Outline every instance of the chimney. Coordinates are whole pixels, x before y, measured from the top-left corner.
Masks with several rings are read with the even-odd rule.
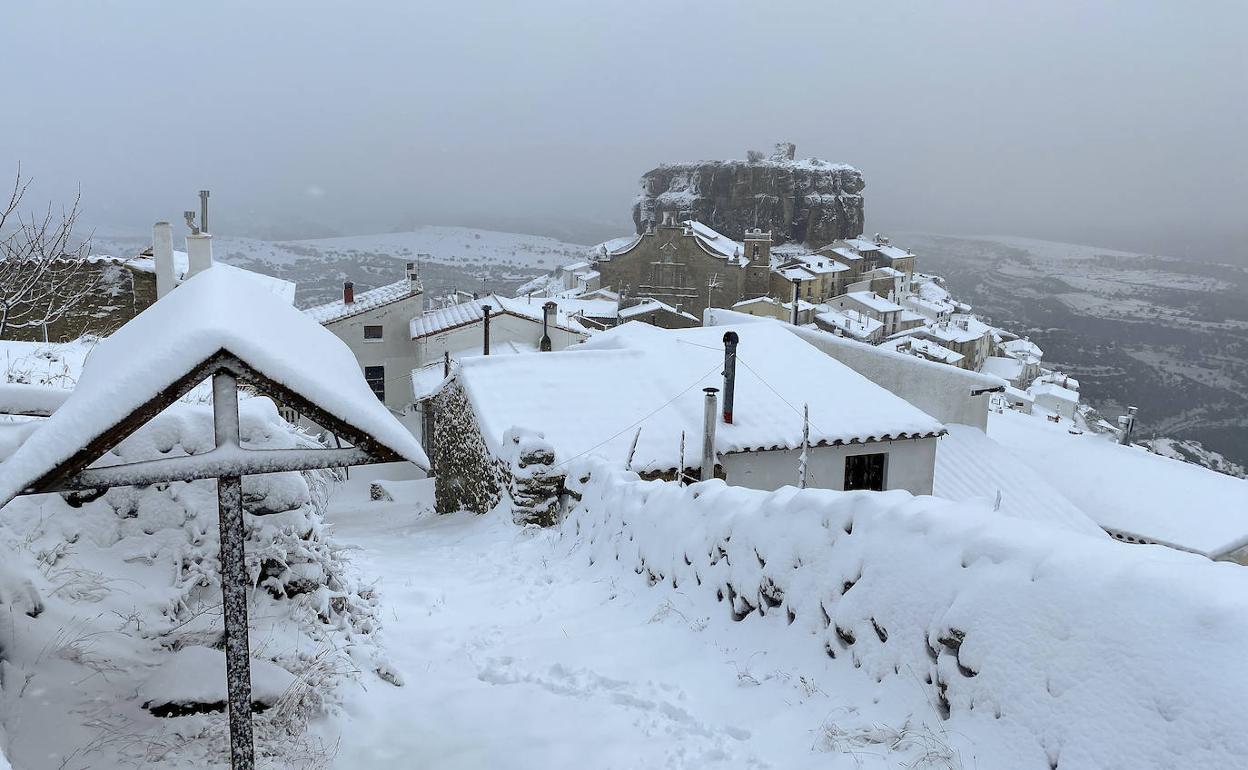
[[[1123,445],[1130,446],[1138,408],[1134,406],[1128,406],[1128,415],[1119,416],[1119,423],[1121,427],[1120,442]]]
[[[189,234],[186,238],[188,257],[188,266],[187,279],[210,268],[213,263],[211,236],[202,232]]]
[[[353,304],[355,300],[354,293],[354,285],[352,281],[344,281],[343,286],[343,302],[347,305]]]
[[[409,291],[412,295],[423,293],[423,286],[420,280],[416,262],[406,262],[406,271],[409,282]]]
[[[176,285],[176,275],[173,260],[173,237],[172,226],[167,222],[162,221],[156,223],[153,228],[153,250],[156,279],[156,290],[158,299],[168,294]]]
[[[488,304],[482,305],[483,317],[483,355],[489,356],[490,352],[490,326],[492,306]]]
[[[200,229],[205,234],[210,233],[208,214],[208,199],[210,195],[210,191],[206,190],[199,190],[199,195],[201,206]]]
[[[799,311],[800,285],[800,279],[793,279],[793,293],[791,321],[794,326],[799,326]]]
[[[541,352],[550,352],[552,349],[552,343],[549,334],[550,315],[557,310],[557,304],[551,300],[543,304],[543,334],[540,343],[539,348]]]
[[[701,469],[701,480],[705,481],[714,477],[715,452],[714,448],[717,405],[716,396],[718,389],[711,387],[704,388],[705,398],[704,425],[703,445]]]
[[[733,412],[735,388],[735,377],[736,359],[739,336],[735,331],[727,331],[723,337],[725,356],[724,370],[723,374],[724,378],[723,420],[727,424],[733,424]]]

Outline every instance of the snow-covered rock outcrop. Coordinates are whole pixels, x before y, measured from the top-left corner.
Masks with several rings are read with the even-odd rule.
[[[877,682],[880,688],[922,687],[953,730],[1007,732],[1017,750],[1017,767],[1104,768],[1231,767],[1248,755],[1248,738],[1239,727],[1248,716],[1242,694],[1248,682],[1242,651],[1248,641],[1248,575],[1241,568],[1154,546],[1129,546],[902,492],[877,493],[784,489],[769,494],[712,482],[683,487],[668,482],[641,482],[631,473],[582,462],[570,469],[567,482],[577,498],[562,525],[564,538],[601,570],[634,571],[658,591],[716,594],[732,617],[745,623],[784,624]]]
[[[823,246],[839,238],[852,238],[862,233],[863,220],[862,173],[851,166],[814,159],[795,160],[793,144],[780,143],[772,156],[764,159],[760,153],[751,153],[748,160],[712,161],[666,164],[645,173],[641,178],[642,190],[634,204],[633,215],[638,234],[645,231],[649,223],[662,223],[665,211],[681,219],[691,218],[708,225],[732,239],[741,240],[746,230],[756,227],[771,231],[775,243],[794,241]]]

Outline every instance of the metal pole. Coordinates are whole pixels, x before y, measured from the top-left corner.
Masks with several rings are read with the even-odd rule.
[[[714,478],[715,450],[714,452],[715,430],[717,419],[717,407],[716,398],[717,388],[709,387],[704,388],[705,395],[704,429],[701,473],[700,478],[704,481]]]
[[[685,442],[686,440],[685,431],[682,431],[681,434],[679,448],[679,460],[677,481],[680,486],[684,486],[685,480]]]
[[[483,355],[489,356],[490,352],[490,326],[492,307],[491,305],[486,304],[482,306],[483,316]]]
[[[223,606],[231,760],[232,770],[253,770],[255,765],[252,726],[252,699],[246,594],[248,581],[244,553],[244,531],[241,477],[236,475],[217,478],[219,517],[220,559]],[[239,442],[239,422],[237,382],[233,375],[222,372],[213,376],[214,431],[216,447],[237,446]]]
[[[735,387],[735,369],[739,336],[735,331],[726,331],[723,337],[725,356],[724,373],[723,371],[724,383],[723,414],[723,421],[729,424],[733,423],[733,414]]]
[[[201,204],[200,230],[204,233],[210,233],[208,222],[208,200],[210,193],[208,190],[200,190],[199,193]]]
[[[807,483],[809,452],[809,409],[808,404],[804,404],[803,417],[803,428],[801,454],[799,460],[799,473],[798,486],[801,490],[807,488]]]
[[[791,321],[794,326],[798,326],[799,316],[798,306],[800,295],[800,281],[797,279],[793,279],[793,305],[791,317]]]
[[[444,358],[443,362],[444,378],[449,377],[450,373],[450,360],[449,351],[444,351]]]

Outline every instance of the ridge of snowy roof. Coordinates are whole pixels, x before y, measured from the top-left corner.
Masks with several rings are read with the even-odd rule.
[[[624,461],[638,424],[641,428],[633,470],[664,470],[676,467],[682,430],[688,443],[701,435],[705,387],[722,387],[723,335],[730,327],[739,337],[734,423],[717,425],[716,446],[719,453],[795,448],[801,445],[802,426],[801,403],[810,404],[811,444],[840,444],[941,435],[945,428],[940,422],[775,324],[760,324],[668,330],[633,321],[598,334],[576,348],[558,352],[470,358],[461,361],[457,377],[468,393],[487,444],[496,449],[505,431],[515,426],[543,432],[563,461],[584,453]],[[695,468],[699,460],[695,451],[686,450],[685,464]]]
[[[398,281],[370,290],[355,294],[354,302],[348,304],[341,299],[321,305],[305,309],[303,312],[321,324],[337,321],[402,300],[412,296],[411,281],[406,277]]]
[[[283,386],[418,466],[428,468],[428,460],[416,439],[375,396],[360,374],[359,365],[347,345],[306,315],[235,272],[214,267],[189,279],[95,346],[72,394],[0,467],[0,501],[7,501],[115,426],[200,365],[223,350],[236,357],[263,376]]]
[[[410,336],[415,339],[477,322],[484,318],[484,306],[488,304],[494,313],[507,313],[541,324],[544,302],[553,300],[542,299],[542,303],[531,303],[527,299],[511,299],[492,294],[485,297],[471,300],[428,312],[410,320],[409,325]],[[588,330],[564,311],[557,311],[552,321],[555,328],[578,334],[589,334]]]
[[[695,237],[707,248],[724,257],[731,258],[741,258],[744,253],[744,247],[742,243],[729,238],[710,227],[696,220],[686,220],[681,223],[690,228]]]
[[[271,293],[281,298],[289,304],[294,304],[296,284],[290,281],[225,263],[215,259],[212,267],[222,267],[228,272],[234,271],[264,287]],[[91,255],[87,260],[92,262],[103,261],[123,265],[144,273],[155,273],[155,261],[149,250],[131,258],[121,258],[104,255]],[[175,278],[179,283],[184,281],[189,270],[189,257],[187,252],[174,250],[173,255]]]

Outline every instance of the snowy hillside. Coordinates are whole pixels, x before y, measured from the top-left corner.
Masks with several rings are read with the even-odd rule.
[[[982,314],[1020,334],[1029,334],[1046,352],[1046,361],[1080,378],[1084,399],[1111,416],[1130,403],[1141,407],[1141,441],[1155,435],[1200,441],[1206,450],[1216,451],[1242,466],[1248,456],[1248,268],[1209,261],[1137,254],[1095,247],[1012,237],[958,237],[907,233],[898,237],[920,254],[922,269],[943,275],[950,289]]]
[[[586,247],[539,236],[457,227],[423,226],[409,232],[291,241],[268,241],[224,235],[214,236],[214,256],[224,262],[298,283],[297,305],[308,306],[335,299],[340,293],[342,280],[354,280],[360,291],[389,283],[402,276],[403,262],[420,260],[422,281],[430,295],[457,290],[478,291],[482,289],[509,294],[522,283],[561,264],[582,258]],[[150,246],[150,235],[127,233],[111,235],[106,232],[95,236],[92,251],[98,254],[130,255]]]

